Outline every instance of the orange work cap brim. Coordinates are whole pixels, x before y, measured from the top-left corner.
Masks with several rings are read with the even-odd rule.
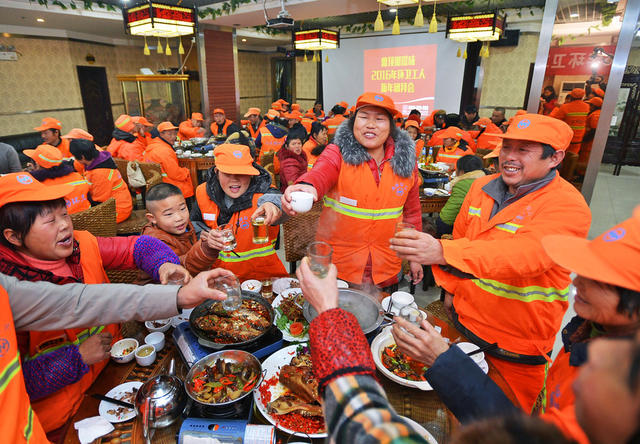
[[[573,130],[563,121],[549,116],[527,113],[512,117],[512,119],[506,133],[496,134],[491,134],[498,138],[506,139],[531,141],[551,145],[556,151],[563,151],[567,149],[573,137]]]
[[[50,129],[56,129],[61,130],[62,126],[60,122],[53,118],[44,118],[42,122],[42,125],[39,126],[34,128],[34,130],[39,131],[44,131]]]
[[[218,109],[214,109],[213,114],[217,114],[215,113],[226,115],[225,111],[223,109],[217,108]]]
[[[83,139],[93,141],[94,137],[89,133],[79,128],[73,128],[73,129],[69,131],[70,132],[60,137],[62,138],[69,139]]]
[[[50,185],[46,185],[38,181],[29,174],[24,171],[19,173],[11,173],[0,177],[0,187],[3,191],[0,196],[0,207],[11,203],[22,202],[39,202],[55,200],[66,196],[74,191],[74,186],[66,184]]]
[[[179,129],[179,128],[175,126],[170,122],[163,122],[158,125],[157,129],[159,132],[171,130],[175,130]]]
[[[144,117],[142,116],[132,116],[132,121],[135,123],[140,124],[151,127],[154,126],[153,124]]]
[[[375,106],[384,109],[389,113],[392,119],[399,111],[395,107],[393,100],[389,97],[383,94],[382,94],[368,92],[361,95],[357,100],[356,107],[356,111],[365,106]]]

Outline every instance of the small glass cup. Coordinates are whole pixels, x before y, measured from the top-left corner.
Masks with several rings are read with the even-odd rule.
[[[178,272],[174,272],[168,276],[167,285],[183,285],[184,283],[184,276],[183,274]]]
[[[237,242],[234,234],[232,228],[232,224],[219,225],[218,229],[221,233],[223,246],[223,251],[227,252],[232,251],[237,247]]]
[[[269,242],[268,229],[267,225],[265,223],[265,218],[261,216],[255,218],[252,222],[253,232],[253,240],[252,238],[254,244],[265,244]]]
[[[406,305],[400,309],[398,316],[419,327],[420,327],[421,323],[424,319],[424,317],[420,310],[410,305]]]
[[[329,267],[331,263],[332,254],[333,250],[330,244],[320,241],[310,243],[307,249],[307,255],[309,258],[309,266],[312,272],[317,276],[324,279],[328,273]]]
[[[396,224],[395,229],[395,234],[396,234],[402,231],[409,230],[416,230],[415,226],[409,223],[403,222],[401,221]]]
[[[271,300],[273,293],[272,286],[272,282],[271,278],[267,278],[267,279],[261,281],[262,287],[261,289],[261,293],[262,297],[268,300]]]
[[[222,305],[225,310],[230,311],[237,310],[242,304],[241,288],[239,280],[234,276],[225,276],[218,278],[214,281],[213,288],[221,291],[227,295],[226,299],[222,301]]]

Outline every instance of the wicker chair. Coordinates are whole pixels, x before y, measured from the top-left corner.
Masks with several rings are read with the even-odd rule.
[[[110,282],[113,283],[132,283],[136,280],[138,273],[138,269],[129,269],[127,270],[107,270],[106,272]]]
[[[145,208],[140,210],[133,210],[129,218],[117,224],[116,225],[116,235],[135,235],[139,234],[146,223],[147,223],[146,212]]]
[[[289,262],[290,268],[290,273],[294,274],[296,267],[296,262],[305,256],[308,244],[314,241],[317,229],[318,222],[323,206],[322,200],[318,200],[309,212],[296,215],[287,220],[283,225],[283,233],[285,253],[285,259]]]
[[[98,205],[77,213],[71,214],[72,223],[75,230],[87,230],[95,236],[108,237],[116,236],[116,207],[114,198],[111,198],[106,201]]]

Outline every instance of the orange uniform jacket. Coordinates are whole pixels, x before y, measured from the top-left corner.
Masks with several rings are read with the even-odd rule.
[[[587,163],[592,149],[593,141],[593,134],[587,141],[583,141],[580,151],[579,156],[579,163]],[[601,112],[600,108],[596,110],[589,114],[587,118],[586,127],[586,132],[595,131],[597,127]]]
[[[436,283],[454,296],[453,304],[460,324],[479,340],[497,344],[503,350],[519,355],[514,357],[515,362],[545,363],[543,356],[552,350],[556,334],[567,306],[570,280],[569,272],[556,264],[546,255],[540,241],[543,236],[557,233],[586,238],[591,222],[591,213],[582,195],[556,172],[554,178],[546,185],[525,195],[500,211],[490,219],[491,212],[495,202],[482,188],[493,180],[500,180],[497,174],[475,180],[464,201],[454,225],[453,240],[440,240],[447,265],[471,276],[454,275],[439,266],[432,267]],[[529,387],[534,399],[544,382],[544,369],[542,365],[523,365],[534,372],[536,367],[543,368],[539,387]],[[500,370],[518,397],[517,382],[514,375]]]
[[[330,135],[334,135],[337,129],[340,125],[342,122],[346,120],[346,116],[339,114],[336,115],[323,121],[322,124],[323,125],[328,128],[328,134]]]
[[[116,222],[119,223],[127,219],[131,214],[133,208],[131,195],[127,186],[117,169],[97,168],[85,172],[85,177],[90,184],[90,194],[93,201],[98,202],[103,202],[114,196],[116,203]]]
[[[465,155],[474,153],[469,149],[465,150],[460,149],[457,144],[451,149],[443,147],[440,148],[436,157],[436,162],[442,162],[452,164],[455,168],[458,159]]]
[[[308,162],[308,171],[312,168],[315,163],[317,156],[313,156],[311,153],[312,151],[318,144],[313,137],[309,137],[309,139],[303,144],[302,148],[305,153],[306,153]]]
[[[269,242],[264,244],[253,244],[253,228],[251,222],[251,216],[257,208],[257,201],[262,194],[257,193],[253,195],[252,207],[233,214],[228,224],[232,225],[237,243],[235,253],[220,251],[217,259],[212,268],[221,267],[232,271],[240,280],[253,279],[259,280],[279,276],[286,276],[287,272],[276,253],[274,246],[279,230],[279,226],[272,226],[268,227]],[[212,229],[218,229],[217,218],[220,212],[218,207],[208,196],[206,190],[206,182],[196,188],[196,199],[202,215],[203,221]]]
[[[423,149],[425,144],[424,145],[424,140],[421,138],[419,138],[419,139],[415,141],[415,147],[416,155],[416,159],[419,159],[422,154]]]
[[[146,145],[138,138],[132,142],[128,142],[125,140],[120,140],[113,138],[107,148],[107,149],[112,155],[114,157],[125,159],[131,161],[143,161],[143,155]]]
[[[160,164],[162,170],[163,182],[170,183],[175,185],[180,188],[185,198],[190,197],[194,195],[193,185],[188,168],[179,167],[177,156],[171,146],[159,137],[152,139],[144,153],[144,161],[153,162]]]
[[[89,372],[84,375],[76,382],[63,388],[48,396],[32,403],[32,407],[45,431],[49,432],[60,427],[76,412],[84,398],[84,393],[91,385],[109,361],[105,360],[89,366]],[[85,330],[80,328],[45,332],[22,332],[17,335],[20,339],[20,352],[22,359],[27,360],[72,344],[79,345],[90,336],[106,330],[113,335],[113,343],[120,339],[120,328],[118,324],[110,324],[106,326],[92,327]],[[80,264],[82,268],[85,283],[105,283],[109,282],[104,270],[97,241],[95,237],[86,231],[74,231],[74,238],[79,242],[80,250]]]
[[[199,137],[203,137],[205,130],[203,127],[194,127],[190,119],[179,123],[179,128],[178,137],[182,140],[188,140],[192,138]]]
[[[263,118],[257,128],[258,129],[254,129],[252,124],[248,123],[245,127],[246,129],[249,133],[252,138],[255,139],[258,137],[259,132],[261,128],[265,127],[266,123],[266,122]]]
[[[573,100],[553,110],[549,116],[562,120],[570,126],[574,133],[571,143],[567,151],[570,152],[577,153],[580,151],[581,145],[586,129],[587,118],[590,111],[590,105],[580,100]]]
[[[494,123],[490,123],[481,134],[477,136],[476,143],[477,149],[489,149],[493,150],[496,146],[496,142],[500,141],[501,139],[491,134],[502,134],[502,131]]]
[[[309,135],[311,132],[311,128],[314,121],[315,120],[313,120],[309,118],[303,117],[300,122],[307,132]]]
[[[218,136],[220,134],[227,136],[227,130],[229,126],[234,122],[230,121],[232,120],[226,119],[221,129],[219,127],[217,123],[216,122],[212,122],[210,126],[212,133],[214,136]]]
[[[356,166],[348,164],[343,160],[340,169],[338,183],[324,196],[324,206],[318,226],[317,240],[329,243],[333,248],[332,262],[337,266],[339,279],[358,284],[362,283],[365,266],[370,256],[372,263],[372,277],[375,284],[384,282],[398,274],[401,268],[401,259],[389,247],[389,240],[393,235],[396,223],[402,219],[403,211],[409,190],[414,186],[416,171],[408,178],[400,177],[392,170],[390,162],[384,162],[380,176],[380,184],[376,183],[370,167],[366,162]]]
[[[435,147],[437,146],[442,147],[443,145],[443,139],[441,136],[444,129],[437,131],[433,133],[426,146]],[[466,131],[462,130],[461,132],[462,136],[462,141],[463,139],[471,150],[471,152],[467,154],[474,154],[476,150],[476,144],[470,134]]]
[[[71,214],[91,208],[91,204],[88,198],[90,187],[89,182],[77,172],[73,172],[68,175],[56,178],[46,179],[42,181],[44,184],[51,185],[67,184],[74,186],[74,191],[66,196],[65,199],[68,213]]]
[[[262,160],[263,155],[267,153],[274,152],[273,160],[274,170],[275,174],[278,174],[280,170],[280,163],[278,158],[275,154],[281,149],[286,139],[286,134],[280,138],[275,138],[266,126],[259,130],[261,137],[261,146],[259,156],[259,163],[263,166],[265,166]]]
[[[24,378],[21,366],[16,335],[14,328],[14,323],[8,295],[4,288],[0,287],[0,323],[3,327],[3,332],[0,341],[0,384],[0,406],[2,406],[2,414],[0,418],[0,428],[4,442],[19,444],[49,444],[44,431],[31,406],[29,397],[26,391]]]

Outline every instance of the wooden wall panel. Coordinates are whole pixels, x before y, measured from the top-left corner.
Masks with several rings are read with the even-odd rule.
[[[206,79],[208,87],[209,103],[210,108],[209,116],[215,108],[222,108],[226,111],[227,118],[239,122],[238,110],[239,106],[236,85],[233,48],[233,33],[213,30],[204,30],[204,36],[206,67]]]

